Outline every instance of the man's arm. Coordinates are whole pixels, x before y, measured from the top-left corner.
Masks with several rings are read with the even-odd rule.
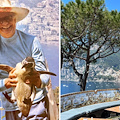
[[[42,49],[40,42],[36,37],[33,42],[32,51],[32,57],[34,58],[36,66],[35,67],[36,70],[39,71],[46,71],[47,70],[45,62],[45,59]],[[49,75],[45,74],[41,74],[43,75],[40,75],[41,84],[40,87],[44,87],[49,84]]]
[[[9,73],[9,77],[4,79],[0,80],[0,91],[3,91],[7,89],[12,87],[16,87],[17,81],[15,78],[16,78],[16,75],[12,73],[16,70],[14,69]]]
[[[5,86],[5,79],[0,79],[0,91],[3,91],[7,89]]]

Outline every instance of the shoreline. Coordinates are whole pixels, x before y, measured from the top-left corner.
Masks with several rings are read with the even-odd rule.
[[[112,83],[116,82],[120,83],[120,81],[116,80],[112,81],[102,81],[98,80],[94,81],[90,80],[92,81],[87,81],[87,83],[90,82],[100,82],[98,83],[107,82],[114,82]],[[63,81],[68,82],[78,82],[80,81],[72,80],[67,81],[65,80],[61,80],[63,83]]]

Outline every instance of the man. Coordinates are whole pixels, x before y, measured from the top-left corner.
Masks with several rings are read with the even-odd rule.
[[[36,64],[35,69],[40,71],[41,70],[46,70],[45,61],[45,60],[41,47],[39,40],[35,37],[30,35],[28,35],[18,30],[16,30],[16,23],[25,18],[28,14],[29,10],[25,8],[11,7],[10,1],[8,0],[0,0],[0,64],[5,64],[10,66],[15,67],[17,63],[22,61],[22,60],[28,56],[30,56],[34,58]],[[34,80],[34,84],[37,88],[36,92],[37,92],[32,106],[29,114],[27,118],[23,116],[22,115],[18,109],[17,105],[9,102],[7,100],[4,96],[1,96],[3,103],[3,108],[5,109],[6,119],[7,120],[41,120],[46,119],[44,120],[49,120],[48,106],[49,106],[47,95],[47,90],[46,92],[45,86],[48,85],[49,80],[49,76],[47,75],[39,75],[38,73],[34,73],[31,77],[26,78],[26,83],[28,84]],[[0,70],[0,91],[6,91],[10,97],[12,89],[12,87],[15,87],[17,83],[16,79],[15,81],[16,76],[11,72],[8,78],[8,74],[4,71]]]

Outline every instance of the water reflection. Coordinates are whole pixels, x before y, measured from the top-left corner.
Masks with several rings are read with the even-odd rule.
[[[120,83],[118,82],[87,82],[86,86],[86,90],[90,90],[103,89],[119,88],[120,88]],[[75,92],[79,92],[80,90],[80,85],[79,87],[78,82],[70,81],[61,81],[61,95],[64,94]]]

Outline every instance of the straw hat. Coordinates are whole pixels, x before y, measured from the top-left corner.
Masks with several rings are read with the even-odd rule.
[[[16,22],[18,22],[26,17],[29,12],[30,11],[26,8],[17,7],[13,7],[11,6],[11,2],[8,0],[0,0],[0,15],[1,17],[3,13],[15,13],[16,15]]]

